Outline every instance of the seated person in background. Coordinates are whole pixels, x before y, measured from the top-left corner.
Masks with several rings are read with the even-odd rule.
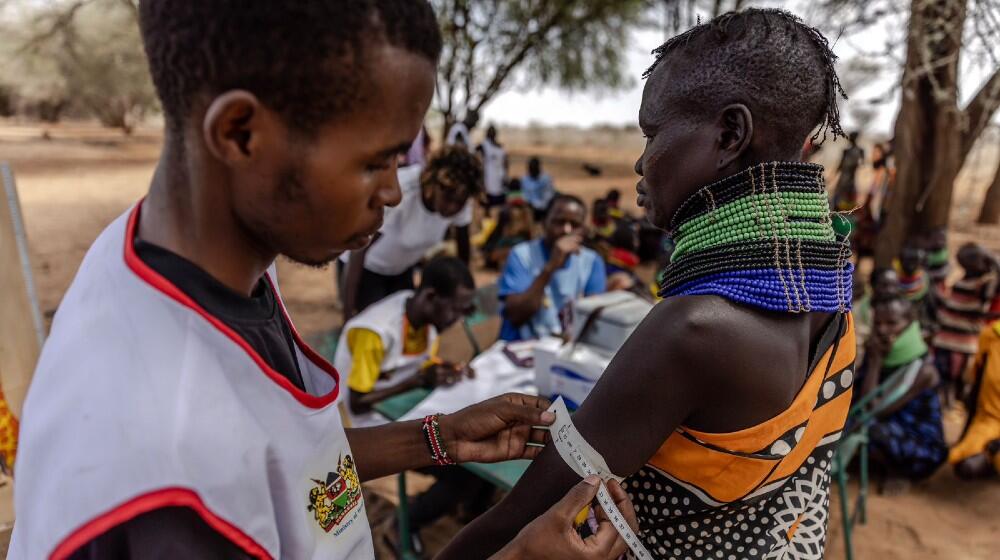
[[[590,242],[594,247],[601,242],[608,241],[614,233],[617,222],[610,214],[607,199],[598,199],[594,201],[591,219]]]
[[[423,270],[420,287],[416,291],[402,290],[372,305],[347,322],[341,334],[334,361],[335,367],[342,372],[348,372],[348,412],[353,427],[365,427],[382,424],[388,421],[372,410],[374,405],[388,398],[415,388],[454,384],[467,372],[461,367],[437,360],[437,335],[472,311],[475,292],[474,280],[467,267],[458,258],[440,257],[430,261]]]
[[[956,475],[964,479],[979,478],[996,475],[1000,470],[1000,322],[994,322],[981,331],[974,369],[976,379],[969,403],[969,422],[961,439],[949,452],[948,462],[953,465]]]
[[[609,215],[614,219],[629,218],[628,214],[620,207],[620,202],[621,192],[616,188],[611,188],[604,199],[609,209]]]
[[[943,287],[950,271],[949,261],[950,257],[947,242],[947,227],[936,228],[926,235],[924,243],[924,247],[926,254],[926,267],[931,281],[934,286]]]
[[[523,195],[533,209],[535,220],[540,222],[543,218],[555,194],[552,178],[542,171],[541,160],[537,157],[531,157],[527,165],[527,174],[521,178],[521,186]]]
[[[853,309],[855,320],[856,336],[858,347],[858,362],[862,361],[864,354],[863,350],[871,332],[873,321],[873,313],[872,300],[900,296],[900,288],[897,271],[893,268],[874,268],[871,273],[869,285],[862,290],[855,290],[855,294],[860,296],[855,302]]]
[[[560,194],[553,199],[544,222],[544,237],[517,245],[510,253],[499,281],[499,296],[502,302],[502,325],[500,338],[509,341],[536,338],[548,335],[563,335],[567,309],[572,301],[580,297],[604,292],[606,287],[605,263],[595,251],[582,246],[585,230],[586,208],[582,200],[575,196]]]
[[[639,241],[637,224],[627,219],[619,219],[616,223],[615,231],[606,243],[602,254],[606,264],[608,279],[607,291],[630,291],[646,299],[651,299],[647,288],[635,272],[636,268],[640,263],[640,259],[637,253],[639,246]]]
[[[936,326],[934,307],[934,295],[931,290],[931,282],[925,267],[926,254],[916,239],[911,239],[905,243],[895,264],[899,280],[901,295],[913,303],[916,318],[920,323],[925,332],[931,332]]]
[[[524,199],[519,196],[510,196],[506,205],[501,211],[498,216],[497,224],[487,239],[483,247],[483,251],[486,268],[497,270],[506,260],[509,253],[514,246],[532,239],[534,228],[533,212]]]
[[[895,295],[876,298],[873,304],[874,320],[872,335],[869,339],[864,363],[861,369],[863,375],[861,396],[869,393],[901,368],[910,368],[900,382],[911,386],[904,395],[888,407],[870,427],[870,450],[873,463],[885,469],[887,477],[884,489],[889,493],[897,493],[906,489],[910,482],[928,478],[944,463],[948,453],[944,436],[938,390],[939,376],[929,357],[929,350],[921,334],[919,322],[915,320],[912,304],[905,298]]]
[[[427,251],[442,241],[450,227],[455,226],[459,257],[468,265],[470,261],[469,226],[473,220],[470,198],[476,198],[483,189],[483,169],[478,157],[461,147],[447,147],[432,155],[426,167],[413,166],[400,169],[397,174],[403,198],[397,206],[386,209],[380,236],[366,248],[343,254],[338,262],[339,287],[343,298],[344,316],[348,319],[372,304],[398,291],[413,289],[413,270]]]
[[[962,399],[965,391],[963,377],[969,360],[976,352],[980,332],[995,315],[994,305],[998,294],[998,267],[993,255],[973,242],[960,247],[957,256],[958,265],[964,270],[963,278],[956,282],[951,289],[937,295],[937,316],[939,327],[933,342],[937,367],[945,382],[951,381],[954,386],[954,394],[949,390],[942,391],[949,404],[953,396]]]

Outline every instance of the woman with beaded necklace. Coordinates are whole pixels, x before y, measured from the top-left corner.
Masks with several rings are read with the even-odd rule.
[[[581,434],[606,460],[634,497],[643,541],[654,558],[823,558],[828,516],[831,460],[850,406],[856,348],[851,313],[852,265],[842,217],[830,213],[821,166],[800,162],[799,149],[809,136],[842,135],[836,99],[842,94],[827,39],[786,11],[750,8],[702,23],[659,48],[646,85],[638,121],[648,143],[637,164],[639,201],[651,222],[669,233],[677,245],[663,278],[660,301],[621,349],[573,419]],[[443,558],[481,558],[500,547],[534,516],[552,504],[578,479],[554,449],[545,449],[506,500],[471,525],[444,551]]]

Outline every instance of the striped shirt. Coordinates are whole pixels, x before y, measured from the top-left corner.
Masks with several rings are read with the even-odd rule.
[[[998,277],[994,272],[977,278],[964,278],[955,283],[950,290],[945,290],[938,295],[939,305],[937,312],[940,330],[934,337],[934,347],[971,355],[975,355],[980,331],[987,325],[990,320],[997,317],[998,289]]]

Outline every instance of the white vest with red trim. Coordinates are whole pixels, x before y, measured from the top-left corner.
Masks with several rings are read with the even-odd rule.
[[[404,353],[405,332],[407,325],[405,311],[406,303],[415,293],[411,290],[404,290],[390,295],[371,305],[347,322],[342,330],[333,365],[347,376],[352,369],[353,359],[347,338],[348,333],[354,329],[365,329],[376,333],[382,341],[383,357],[380,369],[381,374],[374,387],[375,391],[390,388],[415,374],[428,359],[438,336],[437,331],[433,325],[428,325],[426,351],[415,354]],[[353,427],[367,427],[379,425],[389,421],[374,411],[358,415],[350,413],[348,407],[348,413]],[[345,382],[344,394],[340,396],[345,403],[349,403],[349,391]]]
[[[9,559],[63,558],[108,529],[152,509],[170,506],[190,506],[212,527],[255,558],[319,559],[374,558],[373,544],[354,461],[335,403],[339,386],[337,372],[295,336],[305,393],[270,368],[242,339],[137,258],[132,248],[139,207],[112,223],[91,247],[55,318],[24,407],[16,470],[15,501],[17,516]]]

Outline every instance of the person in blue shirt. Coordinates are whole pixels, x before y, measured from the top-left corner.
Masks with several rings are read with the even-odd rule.
[[[604,292],[606,288],[605,264],[598,254],[583,246],[586,207],[581,199],[571,195],[559,194],[553,198],[544,221],[545,237],[516,245],[510,253],[499,282],[499,294],[502,304],[502,325],[500,338],[509,341],[537,338],[548,335],[562,335],[570,303],[578,298]]]
[[[548,208],[556,193],[551,176],[542,171],[541,162],[538,157],[532,157],[527,163],[528,173],[521,178],[521,187],[524,196],[534,211],[536,222],[543,219]]]

